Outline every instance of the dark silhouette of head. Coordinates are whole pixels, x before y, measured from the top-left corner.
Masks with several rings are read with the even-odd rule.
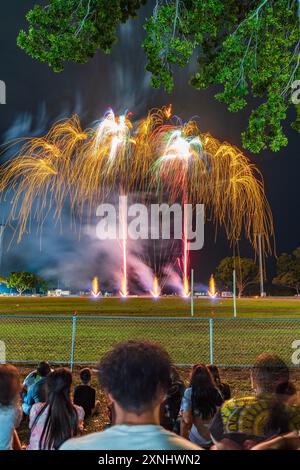
[[[216,388],[214,380],[207,366],[203,364],[199,364],[193,368],[191,378],[190,385],[192,389],[191,404],[192,412],[193,416],[197,416],[203,419],[209,419],[213,417],[221,403],[221,396]]]
[[[11,365],[0,365],[0,404],[3,406],[8,406],[12,404],[16,401],[18,395],[21,389],[19,374],[17,368]]]
[[[41,376],[39,377],[44,377],[48,376],[48,375],[51,371],[51,370],[50,366],[48,362],[43,361],[39,363],[37,367],[37,375]]]
[[[211,364],[207,366],[207,367],[212,376],[215,383],[217,387],[219,387],[221,386],[221,382],[219,370],[217,366],[212,364]]]
[[[252,383],[254,388],[261,393],[276,393],[279,386],[283,387],[285,386],[281,384],[287,384],[289,381],[289,368],[285,363],[278,355],[270,353],[263,353],[256,358],[254,365],[251,372]]]
[[[117,345],[105,355],[98,366],[99,374],[99,381],[101,385],[112,397],[123,410],[140,415],[156,406],[161,396],[167,393],[171,384],[171,362],[168,354],[163,348],[158,345],[147,342],[131,341]]]
[[[91,380],[91,370],[89,368],[85,368],[80,371],[80,379],[83,384],[87,385]]]

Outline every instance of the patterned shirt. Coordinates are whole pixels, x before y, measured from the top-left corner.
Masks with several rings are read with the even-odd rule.
[[[32,406],[30,413],[30,418],[29,427],[31,430],[30,440],[28,450],[39,450],[39,444],[40,440],[45,424],[47,416],[47,407],[39,417],[36,423],[35,422],[36,418],[45,404],[46,403],[37,403]],[[84,411],[82,407],[74,405],[78,416],[78,429],[84,418]],[[34,422],[35,424],[33,428]]]
[[[271,408],[274,402],[274,397],[267,395],[259,395],[250,397],[236,398],[225,402],[216,416],[210,430],[213,437],[216,441],[220,441],[223,437],[240,433],[244,434],[245,436],[262,437],[266,436],[266,426],[270,413]],[[289,429],[291,431],[300,430],[300,408],[296,406],[283,405],[288,417]]]

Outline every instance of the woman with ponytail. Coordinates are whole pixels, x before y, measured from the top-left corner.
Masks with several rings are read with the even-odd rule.
[[[212,444],[209,427],[217,411],[224,401],[222,396],[216,385],[212,376],[208,368],[203,364],[199,364],[193,368],[191,377],[190,386],[185,391],[181,406],[181,413],[182,417],[181,424],[181,436],[185,437],[195,444],[203,448],[209,448]]]
[[[56,450],[68,439],[77,435],[83,427],[84,411],[82,408],[73,404],[70,397],[72,382],[72,374],[68,369],[60,368],[49,374],[47,378],[46,388],[47,398],[46,403],[38,403],[33,406],[30,413],[30,421],[29,425],[31,432],[30,441],[28,450]]]
[[[212,364],[208,365],[207,366],[207,367],[211,374],[214,380],[216,386],[220,392],[224,400],[225,401],[230,399],[231,397],[231,392],[229,384],[225,383],[222,382],[220,376],[219,370],[217,366]]]

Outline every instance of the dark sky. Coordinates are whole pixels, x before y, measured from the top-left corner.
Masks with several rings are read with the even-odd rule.
[[[100,118],[110,105],[117,113],[128,109],[132,111],[134,120],[146,115],[149,108],[163,105],[172,102],[174,111],[185,120],[197,114],[202,131],[208,131],[221,140],[227,140],[241,147],[240,133],[246,126],[249,109],[237,114],[229,113],[223,104],[216,102],[213,96],[217,89],[198,92],[188,85],[188,78],[193,69],[193,64],[186,70],[175,70],[175,91],[170,95],[162,90],[156,91],[149,86],[149,77],[145,72],[145,57],[140,45],[144,34],[142,26],[144,17],[151,14],[151,3],[141,11],[139,18],[131,21],[119,30],[119,40],[110,56],[100,52],[87,64],[82,65],[68,64],[62,74],[56,74],[46,65],[33,60],[17,47],[16,38],[20,28],[26,28],[25,14],[35,2],[11,0],[2,5],[0,21],[0,79],[5,81],[7,86],[7,105],[0,105],[0,134],[2,143],[9,138],[44,132],[58,117],[67,116],[77,110],[84,126]],[[264,174],[267,196],[272,208],[275,224],[277,253],[292,250],[300,244],[299,199],[299,135],[290,129],[287,122],[286,127],[290,145],[276,154],[268,152],[255,156],[245,152]],[[6,229],[1,272],[6,274],[13,270],[30,269],[45,273],[45,268],[54,273],[57,265],[67,252],[69,259],[81,256],[81,265],[90,263],[89,257],[84,258],[85,251],[80,248],[75,235],[69,234],[60,235],[51,223],[46,226],[42,241],[34,234],[28,236],[17,246],[13,243],[8,247],[11,237],[11,231]],[[193,258],[193,265],[196,271],[196,279],[205,283],[221,258],[232,253],[222,233],[215,244],[212,227],[206,226],[205,248]],[[97,266],[93,265],[90,272],[88,267],[82,278],[97,274]],[[252,254],[246,244],[241,242],[241,254]],[[269,260],[270,278],[275,260]],[[5,208],[2,202],[1,212],[5,218]]]

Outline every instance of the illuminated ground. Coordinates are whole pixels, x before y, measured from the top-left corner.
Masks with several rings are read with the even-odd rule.
[[[76,311],[80,314],[119,315],[183,316],[190,316],[190,301],[177,297],[165,297],[157,299],[147,298],[129,298],[125,299],[111,298],[104,298],[96,299],[73,297],[68,298],[38,297],[0,297],[0,314],[16,313],[21,314],[59,314],[68,315]],[[242,299],[237,299],[237,311],[239,316],[246,317],[277,317],[300,318],[300,298],[292,298]],[[233,317],[233,303],[232,299],[194,299],[194,316],[203,317],[211,316],[216,317]]]
[[[72,320],[72,313],[77,311],[78,315],[86,315],[88,318],[78,318],[76,324],[76,340],[74,352],[74,361],[80,363],[96,363],[101,355],[117,342],[133,338],[147,339],[161,343],[167,348],[175,362],[181,364],[191,364],[197,362],[210,362],[210,318],[213,318],[213,361],[222,366],[246,366],[252,364],[256,355],[264,351],[273,351],[278,353],[291,365],[292,349],[293,340],[300,340],[300,299],[295,298],[283,299],[242,299],[237,302],[238,319],[234,321],[222,320],[233,316],[233,305],[232,299],[223,300],[195,299],[195,319],[190,319],[190,303],[180,298],[163,298],[156,300],[148,298],[130,298],[123,300],[112,298],[94,300],[85,298],[48,298],[0,297],[0,340],[5,342],[8,360],[37,362],[43,360],[60,363],[69,363],[71,358]],[[108,315],[114,317],[119,315],[128,317],[121,319],[113,319],[101,318]],[[23,314],[32,316],[28,318],[18,317]],[[164,317],[176,317],[182,320],[168,319]],[[55,315],[46,319],[45,315]],[[8,318],[4,314],[13,314]],[[136,319],[141,315],[145,319]]]

